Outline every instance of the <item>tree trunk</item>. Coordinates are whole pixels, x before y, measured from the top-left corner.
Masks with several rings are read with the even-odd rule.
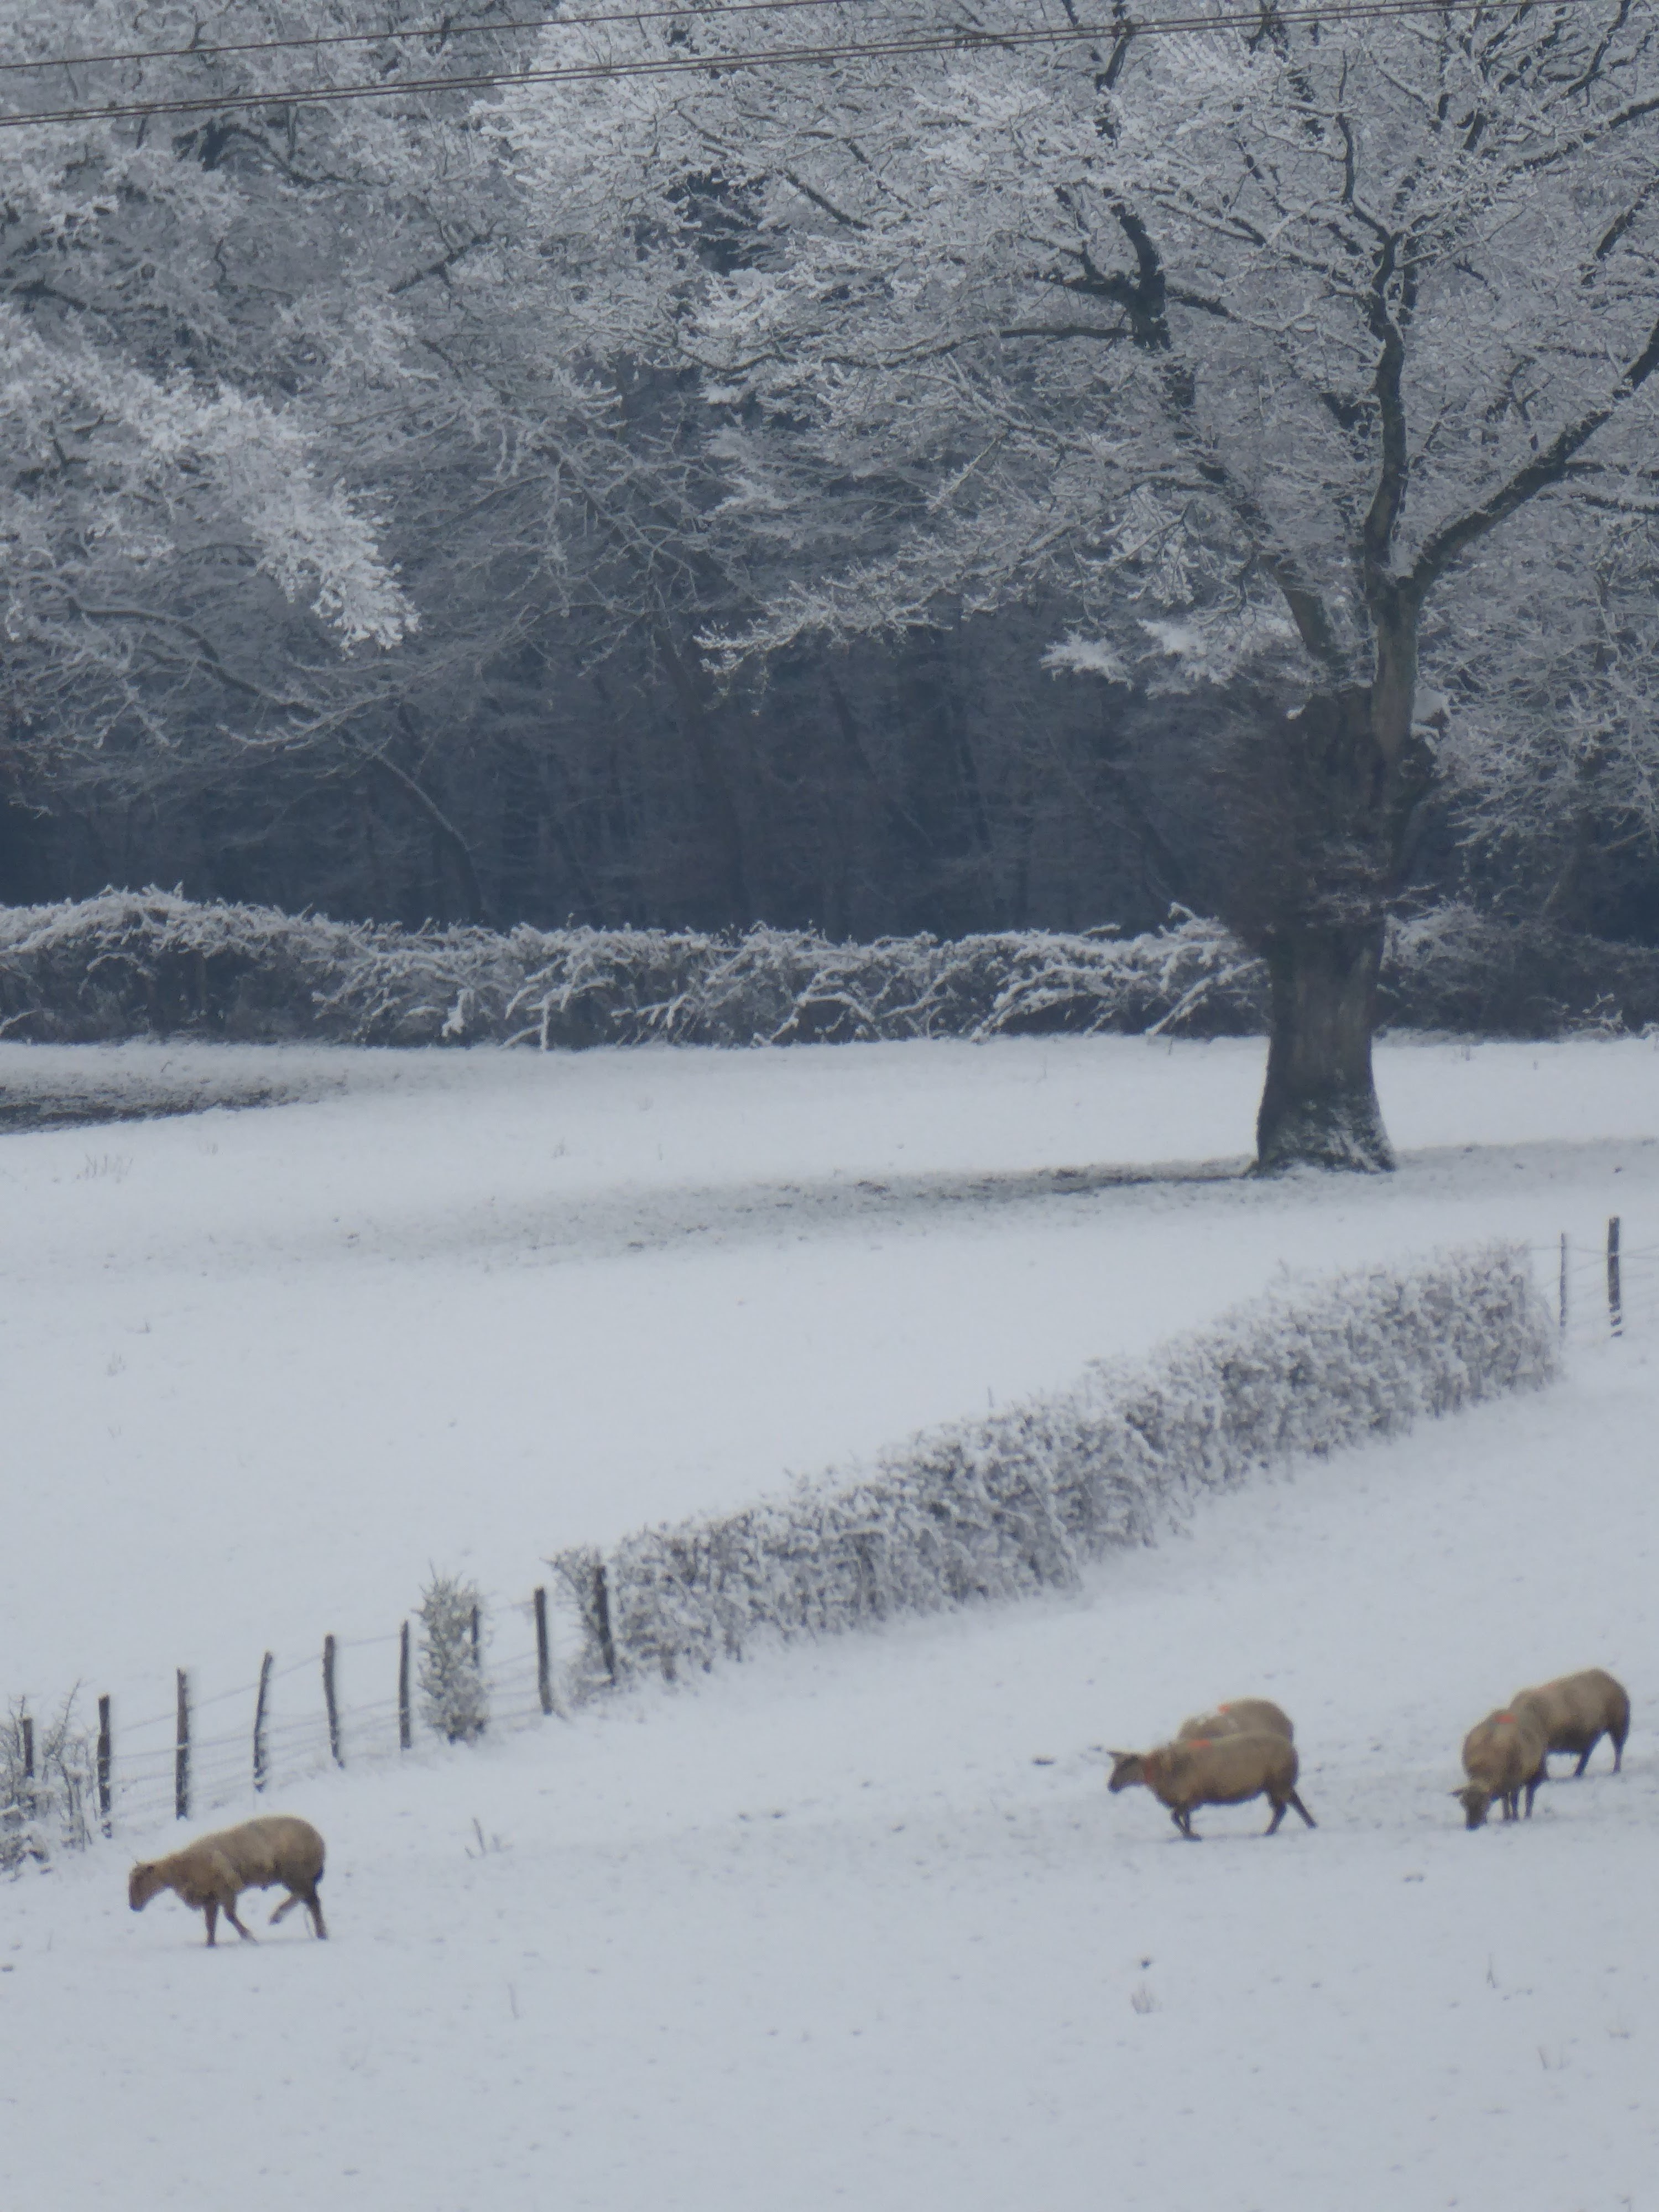
[[[1272,933],[1262,945],[1271,988],[1271,1033],[1266,1081],[1257,1121],[1257,1173],[1270,1173],[1297,1165],[1376,1172],[1395,1166],[1374,1085],[1371,1048],[1385,925],[1380,921],[1356,927],[1297,927]]]
[[[1395,1165],[1372,1079],[1371,1046],[1388,909],[1399,888],[1411,818],[1431,776],[1431,754],[1410,728],[1407,686],[1399,682],[1314,694],[1298,712],[1254,733],[1236,752],[1224,805],[1242,865],[1223,911],[1268,966],[1271,1023],[1268,1068],[1257,1122],[1257,1172],[1272,1173],[1297,1164],[1376,1173]]]

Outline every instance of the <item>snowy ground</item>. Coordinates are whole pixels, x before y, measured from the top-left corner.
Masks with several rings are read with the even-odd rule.
[[[1651,1896],[1659,1769],[1650,1718],[1659,1696],[1659,1327],[1644,1321],[1555,1389],[1206,1506],[1190,1536],[1106,1564],[1080,1599],[975,1613],[778,1656],[487,1747],[289,1790],[330,1837],[329,1946],[293,1931],[212,1954],[171,1899],[126,1914],[119,1845],[0,1892],[0,2201],[25,2207],[352,2205],[382,2212],[519,2212],[546,2204],[717,2212],[988,2212],[1035,2197],[1063,2212],[1328,2212],[1340,2205],[1598,2212],[1655,2197],[1659,1978]],[[0,1571],[0,1683],[46,1698],[76,1674],[125,1701],[159,1696],[176,1662],[240,1681],[259,1650],[395,1626],[433,1557],[520,1595],[544,1548],[752,1491],[1167,1334],[1270,1278],[1495,1232],[1593,1248],[1613,1211],[1636,1249],[1659,1242],[1659,1054],[1642,1045],[1389,1048],[1380,1076],[1403,1173],[1350,1187],[1054,1176],[1239,1154],[1247,1138],[1261,1050],[1099,1041],[709,1054],[325,1058],[347,1085],[319,1103],[0,1143],[9,1251],[0,1318],[12,1474]],[[1108,1798],[1095,1746],[1151,1741],[1194,1706],[1255,1690],[1295,1712],[1317,1830],[1259,1842],[1260,1808],[1211,1814],[1194,1850],[1142,1792]],[[1638,1709],[1626,1774],[1551,1787],[1529,1827],[1466,1836],[1449,1798],[1462,1729],[1524,1680],[1589,1662],[1621,1673]],[[0,1085],[43,1061],[8,1048]]]
[[[1091,1356],[1142,1347],[1261,1288],[1282,1265],[1312,1271],[1497,1233],[1593,1249],[1619,1210],[1631,1245],[1659,1243],[1659,1052],[1645,1043],[1385,1048],[1380,1081],[1405,1170],[1384,1183],[1111,1182],[1109,1175],[1242,1158],[1260,1083],[1261,1046],[1251,1041],[1170,1048],[1109,1039],[805,1048],[775,1053],[614,1050],[578,1056],[81,1048],[106,1089],[167,1066],[170,1079],[336,1085],[314,1103],[0,1139],[0,1350],[10,1465],[31,1471],[27,1524],[0,1548],[0,1688],[46,1702],[76,1679],[145,1715],[170,1707],[173,1668],[192,1668],[201,1695],[249,1680],[266,1645],[284,1660],[397,1628],[433,1562],[467,1567],[501,1601],[525,1596],[547,1552],[669,1515],[742,1503],[784,1475],[872,1453],[920,1425],[1071,1378]],[[74,1049],[0,1045],[0,1090],[64,1082]]]

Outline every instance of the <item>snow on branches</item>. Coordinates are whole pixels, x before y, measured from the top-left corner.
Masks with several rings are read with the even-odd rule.
[[[90,630],[120,619],[105,597],[118,591],[118,567],[142,578],[191,558],[207,532],[228,529],[242,534],[252,568],[271,577],[290,602],[301,595],[345,647],[368,642],[388,648],[413,631],[418,619],[379,550],[375,520],[340,484],[324,485],[314,460],[318,438],[301,411],[229,389],[205,389],[182,374],[160,380],[136,365],[80,346],[52,346],[13,307],[0,308],[0,419],[16,492],[0,529],[0,590],[5,591],[5,633],[14,645],[48,641],[64,623]]]
[[[587,307],[594,337],[701,368],[732,416],[727,447],[747,500],[795,516],[800,545],[827,527],[826,501],[864,540],[839,595],[827,574],[783,575],[752,643],[773,647],[804,626],[880,625],[955,580],[969,595],[1063,574],[1115,618],[1113,572],[1180,606],[1240,617],[1273,603],[1324,676],[1366,678],[1387,592],[1423,592],[1591,445],[1614,474],[1645,451],[1654,320],[1656,70],[1646,24],[1613,2],[1316,26],[1237,22],[1172,39],[1118,22],[1093,41],[999,47],[997,11],[902,0],[881,27],[894,40],[983,33],[984,46],[848,60],[832,73],[772,64],[513,92],[501,115],[553,252],[614,255],[623,271]],[[703,48],[761,56],[779,30],[768,16],[550,33],[561,61],[688,60]],[[846,44],[868,35],[860,11],[830,3],[792,19],[790,43]]]
[[[15,1700],[0,1716],[0,1875],[16,1875],[28,1866],[47,1867],[58,1849],[82,1849],[91,1838],[95,1813],[96,1760],[94,1740],[79,1721],[77,1691],[71,1690],[49,1718],[30,1717],[25,1701]]]

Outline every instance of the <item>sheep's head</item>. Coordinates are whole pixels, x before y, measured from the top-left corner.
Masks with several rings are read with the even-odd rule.
[[[1480,1784],[1472,1782],[1451,1794],[1463,1805],[1466,1819],[1466,1828],[1474,1830],[1485,1825],[1488,1810],[1494,1793]]]
[[[1115,1794],[1132,1786],[1144,1785],[1146,1780],[1144,1754],[1129,1752],[1110,1752],[1113,1765],[1108,1782],[1108,1790]]]
[[[166,1886],[155,1863],[140,1863],[132,1867],[129,1881],[129,1901],[131,1911],[139,1911]]]

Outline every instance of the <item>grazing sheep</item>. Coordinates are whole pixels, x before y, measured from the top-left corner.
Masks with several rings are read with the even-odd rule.
[[[1242,1803],[1266,1793],[1274,1808],[1267,1834],[1277,1832],[1287,1805],[1294,1808],[1310,1829],[1316,1825],[1297,1795],[1298,1760],[1294,1746],[1280,1733],[1260,1731],[1209,1738],[1188,1738],[1141,1753],[1115,1752],[1108,1788],[1114,1793],[1144,1784],[1169,1810],[1179,1832],[1189,1840],[1200,1840],[1192,1826],[1192,1811],[1201,1805]]]
[[[255,1940],[237,1915],[236,1902],[243,1888],[283,1885],[291,1893],[270,1916],[275,1924],[298,1902],[306,1905],[319,1939],[327,1936],[317,1888],[324,1869],[325,1847],[322,1837],[309,1823],[295,1816],[276,1815],[255,1818],[237,1826],[203,1837],[167,1857],[135,1865],[129,1878],[129,1903],[137,1912],[163,1889],[171,1888],[187,1906],[204,1911],[208,1946],[215,1945],[217,1914],[222,1909],[241,1938]]]
[[[1547,1753],[1543,1726],[1533,1712],[1505,1708],[1494,1711],[1469,1732],[1462,1747],[1462,1762],[1469,1780],[1465,1787],[1452,1793],[1464,1807],[1467,1829],[1484,1826],[1491,1802],[1501,1797],[1506,1822],[1518,1818],[1518,1798],[1524,1790],[1526,1816],[1531,1817],[1535,1793],[1545,1775]]]
[[[1583,1776],[1595,1744],[1605,1733],[1614,1745],[1614,1771],[1621,1770],[1623,1748],[1629,1731],[1631,1705],[1627,1693],[1615,1679],[1601,1669],[1589,1669],[1518,1692],[1510,1701],[1510,1710],[1530,1711],[1540,1724],[1546,1737],[1546,1770],[1549,1753],[1577,1753],[1577,1776]]]
[[[1199,1738],[1214,1738],[1242,1734],[1266,1733],[1279,1735],[1288,1741],[1294,1741],[1294,1724],[1282,1709],[1270,1700],[1253,1698],[1225,1702],[1207,1712],[1190,1717],[1182,1723],[1175,1740],[1179,1742]]]

